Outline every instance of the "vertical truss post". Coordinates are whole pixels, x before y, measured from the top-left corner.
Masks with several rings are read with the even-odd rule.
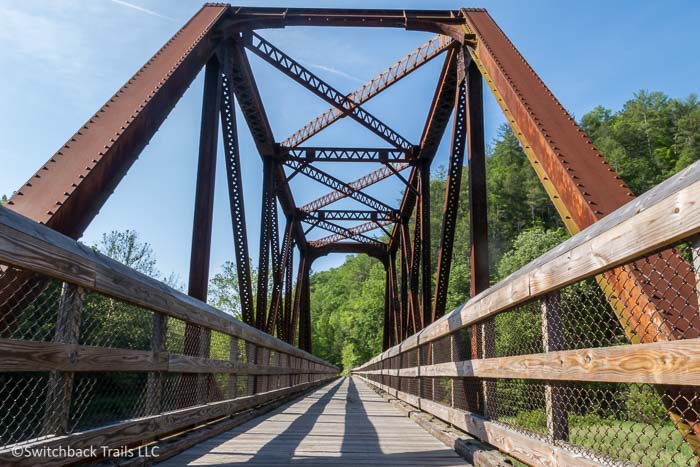
[[[419,273],[420,255],[420,216],[416,213],[413,229],[413,240],[411,240],[407,223],[403,234],[406,245],[411,245],[411,241],[413,241],[411,248],[406,252],[410,254],[408,285],[408,308],[410,316],[408,320],[411,324],[407,333],[415,333],[422,329],[422,322],[420,310],[420,302],[418,295],[418,291],[420,275]]]
[[[301,349],[301,333],[299,328],[301,307],[302,307],[302,290],[304,286],[304,278],[308,260],[308,252],[301,249],[296,282],[294,300],[290,325],[289,341],[292,345],[298,339],[298,345]]]
[[[285,293],[283,310],[281,324],[282,322],[282,339],[289,343],[293,343],[291,338],[292,332],[291,328],[292,324],[293,294],[293,275],[294,253],[295,246],[293,242],[289,245],[289,253],[288,255],[284,273],[285,278],[284,289]]]
[[[198,162],[192,241],[188,295],[206,303],[208,285],[213,213],[217,146],[219,121],[218,116],[221,92],[221,72],[218,58],[214,54],[207,64],[205,70]],[[186,322],[184,339],[186,344],[185,351],[200,357],[208,357],[211,336],[209,330]],[[197,402],[206,402],[208,375],[196,375],[197,395]],[[182,381],[188,385],[189,377]]]
[[[390,258],[385,263],[385,290],[384,305],[383,324],[382,347],[382,352],[391,347],[391,318],[393,310],[392,303],[392,295],[390,275]]]
[[[268,318],[267,332],[273,334],[278,327],[277,324],[282,321],[281,315],[284,274],[290,252],[293,232],[293,219],[288,218],[286,223],[281,250],[275,255],[273,255],[273,287],[271,299],[270,310]],[[278,249],[278,241],[276,233],[278,227],[276,221],[273,224],[272,249]],[[274,209],[276,211],[276,204],[273,199]],[[276,212],[272,213],[276,219]]]
[[[199,152],[193,225],[188,294],[195,298],[206,302],[210,257],[216,164],[217,146],[219,122],[218,111],[220,105],[221,85],[221,75],[218,57],[213,56],[206,65],[205,72],[199,147]]]
[[[242,318],[244,322],[250,325],[254,325],[254,315],[252,285],[244,203],[241,170],[239,145],[237,133],[233,92],[230,76],[232,65],[228,60],[225,64],[222,80],[221,116],[226,163],[230,207],[233,231],[233,235]]]
[[[272,171],[273,167],[273,162],[267,157],[263,157],[263,173],[262,192],[261,215],[258,269],[258,280],[256,298],[256,313],[255,326],[264,331],[266,324],[267,299],[270,253],[270,249],[272,225],[274,221],[272,218],[272,210],[274,206],[273,187],[273,175]]]
[[[407,220],[403,218],[398,226],[400,230],[398,233],[401,253],[401,272],[400,295],[400,311],[398,323],[399,329],[397,336],[397,343],[406,338],[409,325],[409,301],[408,297],[409,291],[408,287],[409,283],[410,259],[411,255],[409,251],[411,244],[407,242],[408,228]]]
[[[483,110],[482,77],[475,63],[471,62],[467,65],[466,74],[467,100],[467,114],[466,119],[468,154],[469,209],[470,215],[470,240],[471,244],[470,253],[471,281],[470,289],[472,297],[489,287],[487,220],[486,173]]]
[[[390,314],[391,325],[390,336],[392,341],[389,345],[395,345],[400,342],[399,337],[400,336],[399,331],[400,329],[398,321],[398,317],[400,316],[400,305],[399,300],[400,300],[397,280],[396,257],[396,252],[395,250],[389,253],[390,268],[391,266],[389,281],[390,279],[390,289],[392,294],[391,299],[391,316]]]
[[[428,161],[423,161],[420,167],[420,195],[419,206],[420,210],[419,215],[421,219],[420,224],[421,290],[422,323],[421,328],[425,327],[433,321],[432,304],[432,273],[431,254],[430,231],[430,165]]]
[[[297,281],[295,304],[295,317],[298,317],[299,328],[298,347],[303,350],[311,353],[311,330],[310,307],[310,296],[309,277],[312,260],[306,252],[303,252],[299,267],[299,273]]]
[[[468,166],[469,211],[470,219],[470,295],[473,297],[489,287],[487,221],[486,184],[485,143],[484,135],[482,77],[475,63],[466,55],[462,69],[465,75],[466,97],[466,123]],[[495,350],[494,319],[487,319],[484,323],[472,325],[472,358],[485,358],[494,357],[492,350]],[[482,391],[481,398],[483,404],[482,410],[485,416],[496,402],[488,382],[482,382]]]
[[[438,253],[437,266],[437,273],[433,311],[433,320],[443,316],[445,311],[453,249],[455,232],[459,203],[459,198],[466,139],[466,91],[463,81],[464,71],[461,72],[462,78],[458,80],[458,91],[455,97],[455,109],[452,136],[452,143],[443,209],[441,235],[441,241]],[[458,69],[463,68],[463,61],[459,62]],[[460,57],[464,57],[463,52]]]

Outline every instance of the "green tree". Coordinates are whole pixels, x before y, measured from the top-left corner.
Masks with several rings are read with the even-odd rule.
[[[110,232],[103,234],[100,242],[94,245],[93,248],[106,255],[137,271],[155,278],[160,277],[160,273],[156,268],[156,259],[152,248],[149,243],[141,241],[137,232],[133,230],[118,231],[114,230]]]
[[[241,319],[241,309],[237,268],[235,262],[227,261],[221,267],[220,271],[210,279],[208,293],[208,303],[214,307],[231,315],[238,319]],[[253,296],[255,296],[257,288],[257,272],[255,268],[251,268],[251,279]],[[271,290],[272,285],[271,281],[267,290]]]
[[[3,194],[1,198],[0,196],[0,206],[5,205],[8,201],[8,200],[7,196]]]
[[[530,164],[514,133],[506,124],[500,128],[491,153],[487,160],[487,195],[489,224],[490,261],[493,267],[503,252],[510,250],[513,241],[520,232],[533,225],[542,225],[547,228],[558,227],[562,225],[558,215]]]
[[[81,342],[90,345],[98,345],[108,347],[136,349],[149,349],[152,326],[152,312],[126,302],[91,292],[86,299],[82,316],[81,331]],[[93,246],[94,249],[112,258],[137,271],[158,279],[163,279],[156,267],[156,259],[151,245],[141,240],[137,232],[130,230],[124,231],[113,231],[103,234],[101,240]],[[177,279],[172,275],[167,278],[172,282]]]

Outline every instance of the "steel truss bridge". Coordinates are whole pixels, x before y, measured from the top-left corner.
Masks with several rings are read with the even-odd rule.
[[[419,409],[460,431],[447,441],[472,463],[499,463],[503,453],[532,465],[696,464],[700,454],[700,315],[698,311],[700,165],[692,166],[637,199],[485,10],[374,10],[234,7],[227,4],[206,4],[0,208],[0,457],[2,464],[57,465],[79,462],[141,464],[171,460],[174,465],[197,459],[213,463],[248,461],[296,464],[334,462],[457,465],[462,459],[420,439],[430,435],[398,422],[369,403],[383,401],[369,387],[414,413]],[[202,68],[204,81],[189,281],[187,295],[78,244],[78,240]],[[489,283],[483,100],[484,83],[494,95],[536,173],[572,237],[498,284]],[[386,273],[382,353],[353,371],[353,379],[337,381],[338,368],[312,355],[309,272],[316,258],[338,252],[370,255],[383,263]],[[435,33],[434,37],[352,92],[339,90],[266,39],[264,30],[296,26],[392,28]],[[223,143],[241,310],[241,321],[207,305],[217,145]],[[291,135],[274,135],[258,89],[248,56],[252,53],[327,103],[329,108]],[[443,63],[421,137],[403,136],[367,109],[365,103],[434,59]],[[246,123],[263,164],[257,284],[251,274],[241,166],[252,154],[241,154],[238,129]],[[445,314],[459,202],[469,205],[471,296],[462,306]],[[430,248],[430,167],[451,118],[449,162],[435,273]],[[347,117],[385,141],[385,147],[318,147],[305,144],[311,137]],[[303,443],[317,435],[314,423],[345,412],[343,441],[322,456]],[[381,167],[356,180],[342,180],[319,167],[319,163],[376,163]],[[299,206],[289,185],[293,177],[307,177],[329,188],[327,194]],[[399,179],[404,188],[399,205],[369,194],[367,188],[387,179]],[[88,452],[90,446],[154,448],[137,459]],[[272,429],[272,437],[236,442],[255,432],[256,426]],[[203,441],[213,439],[233,448],[225,456]],[[334,202],[350,198],[357,209],[334,209]],[[464,169],[469,197],[459,200]],[[312,229],[328,231],[325,237],[309,239]],[[463,447],[466,436],[482,442]],[[295,406],[282,405],[305,394]],[[352,430],[364,421],[362,436]],[[236,122],[237,107],[246,122]],[[395,444],[404,435],[413,442]]]

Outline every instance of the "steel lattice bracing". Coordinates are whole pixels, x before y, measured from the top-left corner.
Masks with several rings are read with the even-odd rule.
[[[444,314],[459,204],[469,203],[471,288],[473,296],[489,287],[482,80],[492,92],[571,234],[590,226],[634,198],[626,186],[484,9],[430,11],[231,7],[225,4],[207,4],[13,195],[7,207],[73,238],[79,238],[198,73],[206,66],[189,287],[191,297],[206,300],[218,126],[221,122],[233,232],[232,247],[236,260],[242,320],[308,350],[311,345],[310,271],[315,258],[333,252],[369,254],[387,267],[383,345],[397,344]],[[356,90],[342,93],[264,38],[259,30],[297,26],[388,27],[438,34]],[[677,251],[668,249],[650,263],[621,266],[596,277],[618,315],[630,341],[646,343],[699,336],[698,300],[691,285],[681,280],[693,271]],[[421,137],[402,134],[363,107],[369,100],[443,54],[444,61]],[[277,110],[274,100],[264,107],[247,53],[256,55],[332,107],[282,141],[275,138],[267,114]],[[240,153],[236,111],[237,102],[265,168],[259,182],[261,198],[260,229],[257,269],[257,293],[254,297],[248,242],[241,168],[248,156]],[[430,168],[453,114],[449,170],[437,260],[436,283],[433,287],[430,233]],[[383,140],[388,147],[301,146],[305,141],[346,116]],[[12,322],[13,290],[7,284],[22,283],[29,295],[40,281],[32,274],[10,271],[0,282],[0,322]],[[374,163],[382,166],[350,182],[317,167],[317,163]],[[331,189],[327,194],[299,206],[293,196],[290,181],[300,175]],[[365,189],[392,177],[404,182],[400,206]],[[672,414],[687,438],[698,438],[700,431],[697,410]],[[187,332],[186,342],[192,341],[192,358],[208,351],[208,337]],[[471,332],[473,354],[484,353],[486,330],[475,325]],[[469,200],[458,199],[465,154],[468,161]],[[673,290],[689,297],[690,305],[680,311],[673,306]],[[332,204],[341,200],[362,205],[360,209],[333,209]],[[314,239],[306,235],[313,229],[328,230],[330,235]],[[673,326],[658,322],[659,315],[668,317]],[[372,230],[385,238],[372,237]]]

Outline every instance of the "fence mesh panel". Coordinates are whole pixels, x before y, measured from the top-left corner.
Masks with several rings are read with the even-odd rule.
[[[208,328],[171,317],[165,317],[148,309],[18,268],[0,264],[0,338],[13,342],[52,342],[69,346],[77,345],[89,347],[67,347],[66,354],[73,363],[81,362],[76,349],[108,348],[108,356],[118,356],[120,351],[145,352],[132,362],[137,366],[150,358],[166,366],[174,356],[185,371],[157,371],[145,368],[135,371],[123,371],[125,362],[121,362],[119,371],[113,371],[107,362],[102,369],[90,366],[78,371],[67,371],[71,364],[64,362],[53,371],[32,371],[33,366],[25,364],[26,370],[0,372],[0,449],[13,445],[50,439],[150,415],[157,415],[262,392],[286,388],[309,381],[319,381],[333,374],[329,367],[299,357],[264,348],[222,331]],[[285,368],[269,375],[247,373],[268,367]],[[307,368],[315,370],[328,369],[328,374],[309,376]],[[154,351],[166,353],[156,358]]]
[[[510,308],[433,340],[361,368],[359,372],[397,369],[423,366],[488,358],[524,356],[549,352],[642,344],[700,337],[700,314],[698,310],[698,283],[700,275],[700,248],[693,249],[691,242],[685,241],[666,251],[656,252]],[[365,374],[370,381],[433,401],[473,415],[546,443],[551,443],[606,465],[635,464],[652,466],[697,465],[700,454],[700,392],[696,387],[656,384],[537,380],[531,379],[440,376],[433,374],[416,378]]]

